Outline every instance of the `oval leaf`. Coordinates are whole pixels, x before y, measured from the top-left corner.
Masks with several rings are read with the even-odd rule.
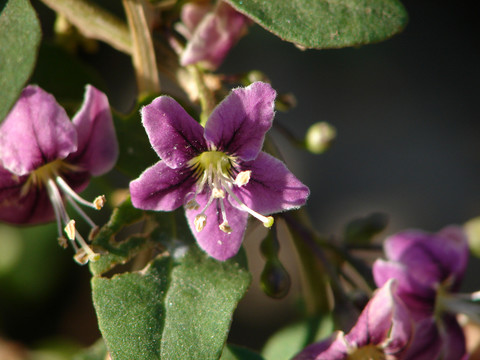
[[[34,68],[38,49],[41,38],[41,28],[35,12],[28,0],[10,0],[6,4],[2,0],[3,6],[0,5],[0,96],[1,100],[0,104],[0,122],[3,120],[18,97]]]
[[[266,29],[284,40],[292,42],[301,47],[322,49],[323,48],[340,48],[350,46],[355,46],[382,41],[401,31],[407,23],[408,16],[402,4],[397,0],[259,0],[226,0],[235,8],[249,17]]]

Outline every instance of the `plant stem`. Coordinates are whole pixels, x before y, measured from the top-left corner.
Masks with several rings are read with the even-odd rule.
[[[146,15],[146,5],[144,0],[122,0],[129,26],[132,40],[132,61],[134,66],[139,93],[146,92],[152,92],[156,93],[160,92],[160,83],[156,59],[155,52],[150,29],[147,22]]]
[[[58,13],[62,15],[71,23],[76,26],[81,33],[87,37],[103,41],[110,45],[116,49],[127,54],[132,54],[132,42],[129,30],[127,26],[121,20],[97,5],[87,0],[42,0],[45,4]]]
[[[201,104],[202,112],[200,116],[200,122],[202,126],[205,126],[209,116],[215,107],[215,100],[212,91],[208,87],[205,82],[204,78],[203,73],[196,65],[192,65],[187,67],[193,78],[197,87],[198,95]]]

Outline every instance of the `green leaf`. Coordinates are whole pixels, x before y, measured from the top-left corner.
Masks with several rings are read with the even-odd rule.
[[[113,360],[146,359],[144,360],[160,359],[160,343],[165,314],[164,298],[168,285],[168,273],[170,269],[171,259],[167,257],[161,257],[153,262],[145,272],[127,273],[113,276],[111,279],[98,277],[92,278],[93,301],[97,314],[99,326]]]
[[[165,299],[166,309],[165,327],[162,338],[161,359],[218,359],[221,354],[229,329],[233,312],[249,286],[250,280],[250,273],[234,260],[220,262],[209,257],[194,246],[172,269],[171,276],[171,283]]]
[[[176,239],[171,241],[169,251],[158,257],[144,270],[137,272],[117,274],[110,278],[94,277],[92,281],[93,299],[99,322],[99,326],[113,360],[196,359],[219,359],[226,340],[234,309],[248,288],[250,281],[250,274],[242,264],[244,260],[241,255],[222,263],[209,257],[193,244]]]
[[[283,39],[305,48],[340,48],[350,46],[355,46],[382,41],[401,31],[405,27],[408,20],[408,16],[402,4],[397,0],[247,0],[226,0],[235,8],[249,17],[266,29]]]
[[[266,360],[288,360],[290,359],[304,348],[311,343],[318,341],[327,337],[331,334],[334,328],[333,320],[331,316],[326,316],[319,318],[313,318],[289,326],[280,330],[270,338],[263,349],[262,354]]]
[[[102,227],[93,242],[94,245],[100,247],[104,253],[99,260],[89,263],[90,271],[95,275],[100,275],[113,268],[116,264],[125,263],[132,257],[142,249],[146,242],[146,238],[139,236],[132,236],[118,243],[115,240],[115,235],[127,225],[140,221],[143,217],[144,212],[133,207],[129,198],[114,210],[108,223]]]
[[[41,39],[41,28],[35,12],[28,0],[11,0],[7,2],[1,0],[0,5],[0,99],[0,122],[6,116],[18,97],[29,78],[34,68],[38,49]]]
[[[227,344],[224,349],[220,360],[265,360],[261,355],[248,349],[241,347],[233,345]]]
[[[72,360],[105,360],[107,355],[107,351],[104,340],[102,339],[97,340],[93,345],[88,348],[83,350],[79,353],[75,354]]]

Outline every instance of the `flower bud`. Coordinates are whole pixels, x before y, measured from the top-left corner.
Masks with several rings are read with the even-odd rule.
[[[305,139],[305,145],[307,149],[311,152],[315,154],[321,154],[329,148],[336,136],[336,132],[335,128],[326,122],[319,122],[312,125],[308,130]]]

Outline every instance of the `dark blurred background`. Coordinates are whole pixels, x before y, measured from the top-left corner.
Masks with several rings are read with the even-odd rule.
[[[479,102],[480,62],[478,26],[479,6],[468,7],[463,1],[442,2],[409,0],[403,2],[411,18],[404,32],[382,43],[339,50],[300,50],[255,25],[233,50],[219,71],[230,74],[256,69],[265,72],[279,93],[293,92],[299,105],[287,113],[277,112],[276,120],[301,139],[310,125],[319,121],[329,121],[337,130],[337,139],[329,151],[322,155],[314,155],[295,148],[276,131],[274,136],[289,168],[311,188],[311,194],[307,208],[317,229],[324,234],[340,234],[344,225],[353,218],[380,211],[389,214],[390,222],[384,236],[406,228],[417,228],[435,232],[447,224],[460,224],[480,214],[480,141]],[[76,266],[53,241],[39,243],[32,236],[37,230],[33,229],[22,243],[32,257],[2,273],[2,256],[0,256],[0,336],[37,346],[40,341],[59,335],[82,345],[91,344],[99,335],[89,293],[89,274],[86,268]],[[247,246],[255,281],[249,293],[238,309],[231,334],[232,341],[259,349],[270,334],[297,317],[298,282],[294,279],[292,295],[281,301],[269,299],[258,288],[258,279],[263,263],[258,251],[258,241],[249,240]],[[101,44],[97,54],[82,56],[102,77],[113,107],[122,111],[130,110],[135,92],[134,77],[127,57]],[[480,283],[474,274],[478,260],[471,259],[471,275],[466,279],[465,290],[478,290]],[[288,243],[282,244],[282,255],[290,272],[295,275],[296,267],[289,254],[293,251]],[[46,27],[51,26],[53,14],[40,3],[34,2]],[[35,258],[34,246],[49,248],[40,259]],[[33,271],[13,281],[27,266],[44,271]],[[38,274],[32,284],[31,275]]]

